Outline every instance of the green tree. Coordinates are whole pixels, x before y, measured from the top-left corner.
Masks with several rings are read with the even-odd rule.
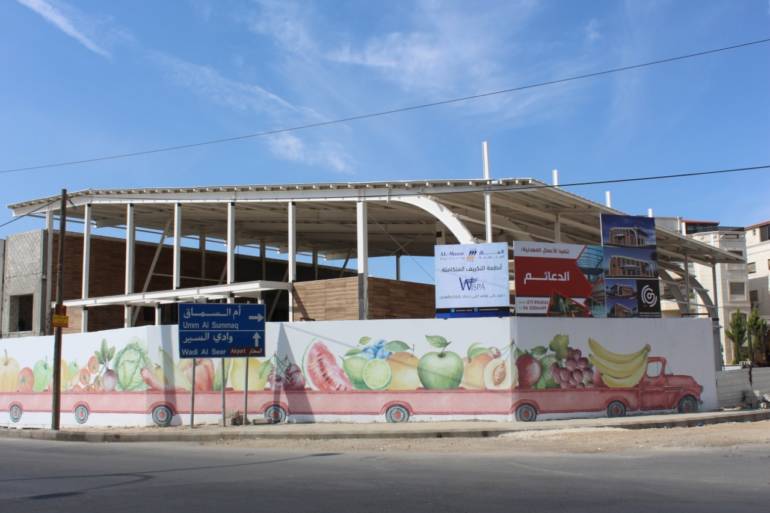
[[[748,326],[745,313],[744,315],[739,309],[731,315],[729,324],[724,334],[733,342],[734,354],[732,363],[734,364],[741,360],[741,347],[745,344],[748,332]]]
[[[749,359],[753,364],[758,351],[764,353],[764,345],[765,339],[768,329],[767,321],[760,316],[757,308],[753,308],[747,320]]]

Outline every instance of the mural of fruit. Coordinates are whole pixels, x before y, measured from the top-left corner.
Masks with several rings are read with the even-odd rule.
[[[29,367],[25,367],[18,373],[17,390],[19,392],[32,392],[34,387],[34,376],[33,371]]]
[[[142,344],[137,341],[133,341],[125,346],[115,357],[114,368],[117,374],[117,386],[118,390],[127,391],[133,391],[144,390],[146,386],[141,374],[142,369],[149,368],[151,364],[146,351]]]
[[[367,387],[372,390],[382,390],[387,389],[391,382],[392,375],[391,368],[387,361],[380,359],[374,359],[367,362],[363,369],[363,380]]]
[[[485,347],[481,347],[478,343],[474,343],[469,347],[466,360],[464,358],[464,367],[463,378],[461,384],[462,387],[468,389],[485,389],[485,379],[484,372],[487,365],[500,354],[499,350]]]
[[[103,373],[102,378],[102,386],[105,392],[109,392],[113,391],[117,385],[117,374],[112,370],[108,369]]]
[[[444,337],[436,336],[426,335],[426,339],[432,346],[440,349],[440,352],[431,352],[426,354],[420,359],[418,367],[418,374],[421,382],[426,389],[450,389],[457,388],[460,384],[463,377],[464,365],[462,358],[454,352],[446,351],[446,347],[450,344]]]
[[[249,390],[264,390],[269,373],[263,376],[261,372],[262,362],[256,358],[239,358],[231,360],[230,373],[228,379],[228,383],[234,390],[243,391],[244,389],[246,373],[246,362],[248,359],[248,386]]]
[[[391,353],[388,359],[392,374],[389,390],[417,390],[421,385],[418,371],[419,360],[412,352],[402,351]]]
[[[7,349],[0,361],[0,392],[12,392],[16,391],[20,367],[17,361],[13,358],[8,356]]]
[[[288,390],[303,390],[305,387],[305,379],[301,369],[286,356],[280,358],[276,356],[275,359],[276,364],[272,371],[268,377],[268,381],[273,390],[283,389]]]
[[[91,374],[86,367],[82,369],[81,368],[78,375],[78,379],[79,383],[83,386],[86,386],[90,384],[91,380]]]
[[[651,349],[649,343],[637,352],[627,354],[615,353],[608,350],[595,340],[589,338],[589,346],[592,352],[588,359],[601,374],[601,381],[607,386],[613,388],[623,388],[636,386],[645,374],[647,369],[648,355]]]
[[[518,376],[517,367],[512,365],[508,358],[498,357],[491,360],[485,367],[483,373],[483,380],[485,388],[491,390],[510,390],[518,386]]]
[[[87,363],[86,367],[89,371],[92,374],[96,374],[99,372],[100,364],[98,357],[96,355],[92,355],[89,359]]]
[[[52,369],[47,360],[48,359],[37,361],[33,367],[34,381],[33,392],[41,392],[48,389],[52,378]]]
[[[539,380],[542,374],[542,367],[539,361],[533,356],[525,352],[516,359],[516,363],[519,385],[520,388],[527,389],[532,388]]]
[[[216,373],[212,359],[195,359],[196,370],[195,381],[195,390],[198,392],[209,392],[213,390],[215,375]],[[184,377],[184,387],[188,390],[192,390],[192,379],[193,359],[181,359],[177,365],[178,376]]]
[[[370,360],[361,356],[353,356],[346,358],[343,362],[343,367],[354,388],[361,390],[369,389],[363,379],[363,372],[364,368]]]
[[[322,341],[314,341],[307,349],[303,358],[303,364],[304,374],[307,378],[309,386],[315,390],[328,391],[347,391],[353,388],[352,384],[344,371],[338,364],[334,355]]]

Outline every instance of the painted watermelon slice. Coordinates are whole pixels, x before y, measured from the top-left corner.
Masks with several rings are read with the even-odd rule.
[[[343,391],[353,390],[351,382],[342,368],[337,362],[335,355],[331,352],[324,342],[320,341],[315,341],[308,348],[305,353],[303,360],[303,370],[308,382],[312,389],[328,392]]]

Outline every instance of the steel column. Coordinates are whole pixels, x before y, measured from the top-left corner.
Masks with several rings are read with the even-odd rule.
[[[135,252],[135,237],[136,233],[135,220],[135,208],[133,204],[128,204],[126,215],[126,247],[125,270],[125,294],[130,294],[134,292]],[[131,327],[132,323],[132,307],[128,305],[124,305],[124,327]]]
[[[231,284],[235,282],[235,249],[236,241],[235,224],[236,220],[235,203],[233,202],[229,202],[227,210],[227,232],[226,249],[227,253],[226,258],[226,283]]]
[[[91,226],[92,222],[92,205],[87,203],[84,207],[83,251],[82,266],[82,272],[81,299],[88,299],[89,295],[90,269]],[[86,333],[88,330],[88,307],[82,307],[81,332]]]
[[[174,208],[173,252],[172,285],[173,290],[180,288],[181,282],[181,254],[182,220],[182,207],[181,203],[175,203]]]
[[[358,199],[356,211],[357,217],[357,251],[356,255],[357,261],[357,268],[359,283],[358,289],[359,303],[359,320],[365,320],[368,316],[368,230],[367,205],[364,200]]]
[[[288,295],[288,321],[294,321],[294,311],[293,304],[294,298],[293,283],[296,279],[296,206],[294,202],[287,203],[288,215],[288,256],[287,279],[289,284]]]
[[[491,192],[485,190],[484,195],[485,229],[485,234],[486,242],[489,243],[493,242],[492,223],[492,203]],[[491,179],[489,164],[488,144],[486,140],[482,142],[483,165],[484,179],[488,181]]]

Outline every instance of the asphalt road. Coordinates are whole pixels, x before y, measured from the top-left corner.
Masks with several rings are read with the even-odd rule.
[[[742,512],[767,512],[770,502],[770,446],[635,453],[545,455],[498,453],[493,455],[354,452],[341,454],[266,450],[216,446],[137,444],[90,444],[0,439],[0,511],[4,513],[27,512],[130,513],[175,512],[380,512],[560,512]]]

